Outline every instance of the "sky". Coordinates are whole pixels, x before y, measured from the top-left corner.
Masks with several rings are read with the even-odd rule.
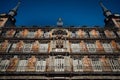
[[[83,25],[90,26],[104,26],[104,22],[105,16],[104,18],[103,13],[101,8],[99,4],[99,1],[101,0],[21,0],[21,2],[20,7],[19,7],[17,16],[15,17],[16,19],[16,25],[19,26],[31,26],[35,25],[40,26],[52,25],[50,26],[56,25],[57,20],[60,16],[63,20],[64,24],[64,26],[85,26]],[[113,12],[111,13],[119,13],[120,15],[120,8],[119,3],[120,5],[120,0],[102,0],[104,5],[110,10]],[[0,13],[8,13],[10,9],[11,9],[17,4],[18,0],[4,0],[0,1]]]

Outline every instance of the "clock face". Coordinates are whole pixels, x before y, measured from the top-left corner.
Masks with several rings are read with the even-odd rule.
[[[0,18],[0,27],[3,27],[7,21],[9,19],[7,18]]]
[[[112,19],[116,27],[120,28],[120,18],[116,19],[117,18],[114,18]]]

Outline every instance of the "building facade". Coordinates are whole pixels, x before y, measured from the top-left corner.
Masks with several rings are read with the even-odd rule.
[[[15,23],[15,19],[14,17],[17,13],[18,8],[21,2],[17,2],[19,3],[7,14],[0,14],[0,79],[33,79],[48,80],[55,79],[62,80],[68,79],[72,80],[79,79],[77,80],[84,79],[120,79],[120,28],[120,15],[116,14],[113,14],[100,2],[101,7],[106,18],[105,21],[105,26],[104,28],[100,27],[72,27],[64,28],[63,22],[61,18],[58,19],[57,23],[57,27],[24,27],[16,27]]]

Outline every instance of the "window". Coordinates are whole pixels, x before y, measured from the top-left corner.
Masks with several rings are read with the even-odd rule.
[[[0,18],[0,27],[3,27],[5,23],[7,20],[7,18]]]

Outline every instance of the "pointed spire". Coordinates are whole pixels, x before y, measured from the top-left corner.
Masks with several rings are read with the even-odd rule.
[[[63,26],[63,23],[62,18],[58,18],[57,25],[58,26]]]
[[[101,0],[100,1],[100,5],[103,11],[105,17],[107,17],[111,15],[112,15],[111,11],[106,8],[103,4]]]
[[[19,0],[17,4],[12,10],[9,11],[8,15],[12,16],[12,17],[16,16],[18,8],[19,8],[21,2]]]

